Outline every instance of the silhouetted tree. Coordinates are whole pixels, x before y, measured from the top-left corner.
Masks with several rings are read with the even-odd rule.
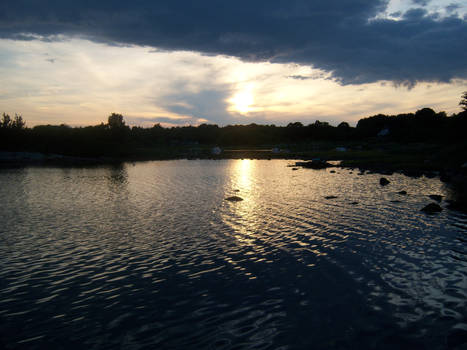
[[[461,100],[459,103],[459,104],[465,113],[466,111],[467,113],[467,91],[466,91],[464,92],[463,92]]]
[[[128,146],[128,142],[130,138],[131,132],[130,128],[125,125],[122,114],[112,113],[108,118],[108,122],[107,127],[110,133],[109,132],[110,139],[107,139],[107,149],[109,149],[109,152],[115,155],[123,155],[131,150]],[[104,139],[106,138],[104,135]]]
[[[8,114],[4,113],[3,112],[2,120],[0,124],[0,127],[5,128],[5,129],[10,127],[11,125],[11,118]]]
[[[115,113],[112,113],[108,118],[108,125],[110,129],[121,129],[125,127],[125,123],[123,119],[123,115]]]
[[[22,116],[15,113],[15,118],[11,124],[12,124],[12,128],[19,129],[21,129],[20,130],[25,128],[25,124],[26,124],[23,119]]]
[[[327,122],[322,122],[318,120],[317,119],[313,125],[317,127],[325,127],[329,126],[329,123]]]
[[[299,128],[303,127],[303,124],[300,122],[296,122],[292,123],[289,123],[287,126],[287,128]]]
[[[23,150],[26,146],[26,145],[30,140],[26,139],[27,130],[25,127],[25,123],[21,115],[15,114],[14,120],[9,115],[3,112],[2,118],[0,122],[0,148],[7,150]]]
[[[415,116],[419,118],[423,118],[427,119],[428,118],[432,118],[436,116],[436,113],[433,109],[429,108],[423,108],[421,109],[416,111]]]
[[[2,120],[0,123],[0,127],[6,129],[14,129],[21,130],[25,128],[25,124],[26,124],[23,119],[22,116],[15,113],[15,118],[12,120],[10,116],[7,114],[3,113]]]
[[[379,140],[378,134],[384,127],[391,131],[384,141],[449,143],[456,142],[463,142],[467,125],[467,90],[462,97],[461,105],[465,111],[448,117],[445,112],[436,112],[429,108],[423,108],[414,113],[394,115],[385,115],[381,114],[359,120],[356,128],[343,121],[336,127],[326,122],[317,121],[306,126],[299,122],[291,123],[286,126],[260,125],[254,123],[247,125],[230,125],[222,127],[210,124],[202,124],[198,126],[166,127],[156,124],[151,128],[137,127],[129,128],[125,123],[124,118],[121,114],[111,113],[106,124],[84,127],[71,127],[64,125],[44,125],[27,128],[21,115],[15,114],[14,119],[7,114],[0,115],[0,149],[15,151],[23,150],[92,157],[99,156],[123,157],[131,155],[144,157],[153,154],[165,154],[168,158],[172,153],[164,149],[174,149],[178,152],[189,147],[192,151],[194,145],[213,145],[238,147],[289,144],[305,144],[316,141],[367,140],[375,141]]]

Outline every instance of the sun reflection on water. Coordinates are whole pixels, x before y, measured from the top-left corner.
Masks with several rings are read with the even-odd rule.
[[[286,237],[290,244],[287,249],[292,247],[297,250],[308,250],[316,256],[323,256],[327,253],[320,250],[316,244],[311,246],[304,235],[298,235],[296,230],[288,230],[288,222],[291,217],[295,217],[299,214],[293,212],[297,209],[290,205],[290,212],[284,211],[279,214],[274,204],[264,199],[274,197],[275,186],[292,186],[288,192],[292,191],[293,183],[289,183],[289,179],[284,177],[278,179],[273,172],[262,173],[257,160],[244,159],[232,161],[230,169],[230,186],[226,190],[226,198],[234,193],[241,197],[243,201],[225,204],[223,216],[223,222],[232,228],[232,235],[243,248],[255,253],[247,258],[254,258],[256,262],[269,260],[261,257],[277,249],[282,250],[287,248],[275,243],[278,237]],[[268,183],[266,193],[264,186]],[[282,218],[278,221],[278,216]]]
[[[255,189],[257,185],[257,168],[254,160],[244,159],[242,160],[235,160],[231,162],[230,173],[230,185],[226,189],[225,196],[237,195],[243,199],[241,202],[225,203],[222,218],[223,222],[231,228],[230,234],[240,249],[243,253],[239,256],[228,254],[230,256],[225,260],[236,268],[240,268],[248,279],[257,279],[250,269],[246,267],[249,263],[267,262],[264,256],[267,246],[261,236],[261,230],[258,225],[262,208],[259,208],[258,193]]]
[[[232,176],[233,184],[237,185],[241,191],[246,191],[250,192],[252,188],[252,175],[254,168],[254,164],[252,160],[248,159],[244,159],[237,161],[233,164],[232,171]]]

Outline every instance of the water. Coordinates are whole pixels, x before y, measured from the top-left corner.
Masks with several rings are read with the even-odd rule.
[[[377,174],[359,175],[346,169],[292,171],[287,160],[259,161],[252,160],[198,161],[179,160],[80,168],[33,167],[0,170],[0,346],[10,349],[389,349],[397,348],[425,349],[466,348],[467,337],[467,216],[447,209],[437,215],[426,215],[419,210],[431,201],[426,195],[437,193],[449,198],[449,190],[438,179],[414,178],[393,174],[389,185],[381,188]],[[232,203],[223,199],[233,195],[241,196],[244,201]],[[408,196],[396,194],[406,189]],[[324,199],[331,194],[339,198]]]

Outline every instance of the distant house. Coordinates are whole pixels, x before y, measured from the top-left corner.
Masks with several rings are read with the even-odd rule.
[[[216,155],[220,155],[222,152],[221,148],[216,146],[217,147],[213,147],[211,151],[211,154]]]

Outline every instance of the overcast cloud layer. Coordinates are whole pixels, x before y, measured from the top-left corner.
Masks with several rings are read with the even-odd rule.
[[[57,35],[77,36],[108,44],[139,45],[150,46],[170,50],[188,50],[211,54],[231,55],[249,61],[267,61],[310,65],[332,73],[332,77],[344,84],[361,84],[384,80],[413,85],[420,81],[432,81],[447,82],[455,78],[467,79],[467,20],[456,12],[457,7],[452,5],[442,17],[423,8],[429,1],[414,1],[419,7],[398,15],[398,20],[377,16],[386,10],[388,1],[378,0],[252,0],[222,1],[214,0],[192,1],[177,0],[91,1],[62,0],[58,1],[7,0],[0,3],[0,38],[22,39],[26,40],[34,38],[30,34],[42,36],[44,40],[61,40]]]

